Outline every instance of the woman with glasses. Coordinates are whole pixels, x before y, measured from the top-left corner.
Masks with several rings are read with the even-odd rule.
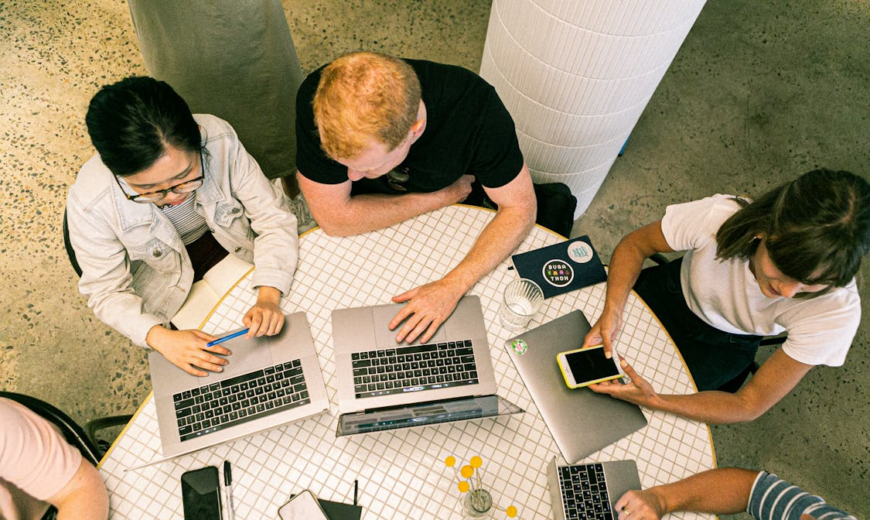
[[[184,100],[166,83],[147,77],[132,77],[102,88],[91,100],[86,118],[89,135],[98,153],[82,167],[68,195],[67,214],[71,243],[82,271],[79,287],[98,318],[142,346],[150,346],[189,374],[206,376],[206,370],[219,372],[228,361],[213,354],[230,355],[223,346],[205,347],[214,337],[196,330],[176,330],[168,323],[186,300],[192,285],[229,253],[256,266],[251,283],[258,292],[257,302],[243,317],[249,337],[278,334],[285,319],[278,306],[281,295],[289,292],[298,257],[297,223],[280,188],[269,182],[254,159],[247,152],[228,123],[211,115],[193,115]]]

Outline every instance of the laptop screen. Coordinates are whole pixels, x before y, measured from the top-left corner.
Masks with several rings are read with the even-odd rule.
[[[338,420],[337,436],[342,436],[421,426],[519,413],[524,412],[519,407],[495,395],[488,396],[469,397],[414,404],[341,415]]]

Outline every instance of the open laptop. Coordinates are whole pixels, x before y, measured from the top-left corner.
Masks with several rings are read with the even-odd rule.
[[[638,406],[603,394],[597,394],[587,388],[569,389],[566,385],[556,359],[558,353],[580,348],[590,325],[580,310],[575,311],[520,335],[506,342],[505,346],[566,461],[575,462],[628,435],[646,426],[647,420]]]
[[[315,415],[329,409],[329,403],[305,313],[298,312],[286,316],[282,330],[278,335],[247,339],[243,335],[221,344],[232,352],[222,372],[209,372],[208,377],[197,377],[184,372],[154,350],[148,355],[161,442],[164,457],[170,458]]]
[[[403,305],[387,305],[333,310],[332,317],[339,407],[340,413],[337,436],[496,416],[524,412],[519,408],[495,394],[496,386],[480,301],[477,296],[466,296],[459,301],[455,310],[426,344],[395,342],[396,331],[389,330],[388,324]]]
[[[618,514],[614,512],[614,505],[624,493],[630,490],[641,490],[637,464],[632,460],[558,466],[554,457],[548,466],[547,475],[554,520],[612,520],[618,518]]]

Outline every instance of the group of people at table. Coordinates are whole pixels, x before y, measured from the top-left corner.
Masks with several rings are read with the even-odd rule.
[[[593,384],[593,391],[709,424],[753,421],[790,392],[815,365],[842,366],[860,322],[860,300],[854,277],[870,244],[870,185],[856,174],[822,169],[808,172],[754,199],[722,194],[667,207],[663,218],[625,236],[612,254],[604,310],[583,342],[584,346],[603,344],[608,352],[617,344],[628,294],[633,288],[665,326],[693,376],[699,392],[689,395],[661,395],[622,359],[630,382]],[[82,167],[68,194],[67,211],[71,243],[82,271],[79,286],[97,317],[138,345],[156,350],[185,372],[202,377],[232,361],[232,352],[221,346],[205,347],[215,337],[197,330],[176,330],[170,323],[195,282],[229,253],[253,264],[252,284],[259,296],[243,318],[249,337],[277,334],[285,323],[279,300],[290,292],[298,257],[297,223],[281,183],[268,180],[227,122],[209,114],[194,114],[169,84],[147,77],[130,77],[100,89],[90,102],[85,123],[97,153]],[[538,201],[516,137],[513,121],[493,88],[477,75],[459,67],[359,51],[343,56],[310,74],[297,93],[297,182],[316,222],[328,235],[354,235],[387,227],[464,200],[477,182],[498,209],[463,260],[442,278],[391,298],[404,305],[389,324],[398,341],[427,341],[474,284],[512,253],[534,225]],[[106,518],[109,500],[99,474],[43,420],[19,404],[0,399],[0,517],[40,518],[52,504],[60,518]],[[626,493],[616,504],[620,520],[650,519],[680,510],[720,513],[746,511],[760,519],[852,518],[846,513],[764,471],[726,468],[708,471],[671,484]],[[717,390],[752,364],[762,337],[786,333],[787,339],[744,386],[732,394]],[[685,250],[682,260],[643,270],[646,257]]]

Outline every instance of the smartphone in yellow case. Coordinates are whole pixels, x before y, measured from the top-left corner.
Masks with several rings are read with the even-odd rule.
[[[567,386],[572,389],[584,387],[593,384],[625,377],[620,367],[618,356],[614,351],[611,359],[605,358],[603,344],[586,348],[562,352],[557,355],[557,361]]]

